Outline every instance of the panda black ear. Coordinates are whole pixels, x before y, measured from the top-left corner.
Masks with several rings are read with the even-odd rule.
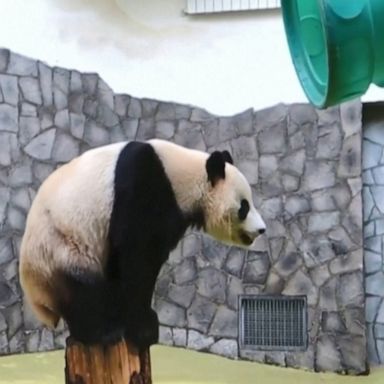
[[[216,151],[214,151],[209,157],[206,162],[206,170],[208,175],[208,179],[212,185],[213,186],[221,179],[225,179],[225,160],[222,152]]]
[[[222,153],[224,161],[228,163],[233,165],[233,159],[230,153],[226,150],[225,150],[223,151],[222,152]]]

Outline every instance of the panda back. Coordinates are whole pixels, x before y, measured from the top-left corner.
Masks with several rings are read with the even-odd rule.
[[[92,246],[103,246],[107,235],[114,197],[114,180],[116,163],[120,152],[127,143],[118,143],[88,151],[58,169],[48,177],[39,190],[34,202],[33,206],[49,215],[52,225],[59,231],[75,238]]]

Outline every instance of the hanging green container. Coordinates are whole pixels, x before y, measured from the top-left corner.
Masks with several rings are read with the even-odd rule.
[[[282,7],[285,30],[293,62],[301,84],[310,102],[321,109],[363,95],[371,83],[384,87],[384,0],[282,0]]]

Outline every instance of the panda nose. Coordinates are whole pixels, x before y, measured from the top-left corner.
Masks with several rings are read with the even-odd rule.
[[[249,238],[249,239],[253,241],[254,240],[260,235],[263,235],[261,234],[265,233],[266,229],[265,228],[261,228],[255,231],[249,232],[245,232],[246,234]]]

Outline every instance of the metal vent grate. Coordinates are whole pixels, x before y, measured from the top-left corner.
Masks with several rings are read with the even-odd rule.
[[[187,3],[185,11],[188,14],[205,14],[209,13],[232,12],[256,10],[275,9],[281,7],[280,0],[187,0]]]
[[[247,349],[270,350],[284,351],[293,350],[302,350],[306,348],[307,344],[307,320],[306,297],[270,296],[240,296],[240,322],[240,344],[242,348]]]

